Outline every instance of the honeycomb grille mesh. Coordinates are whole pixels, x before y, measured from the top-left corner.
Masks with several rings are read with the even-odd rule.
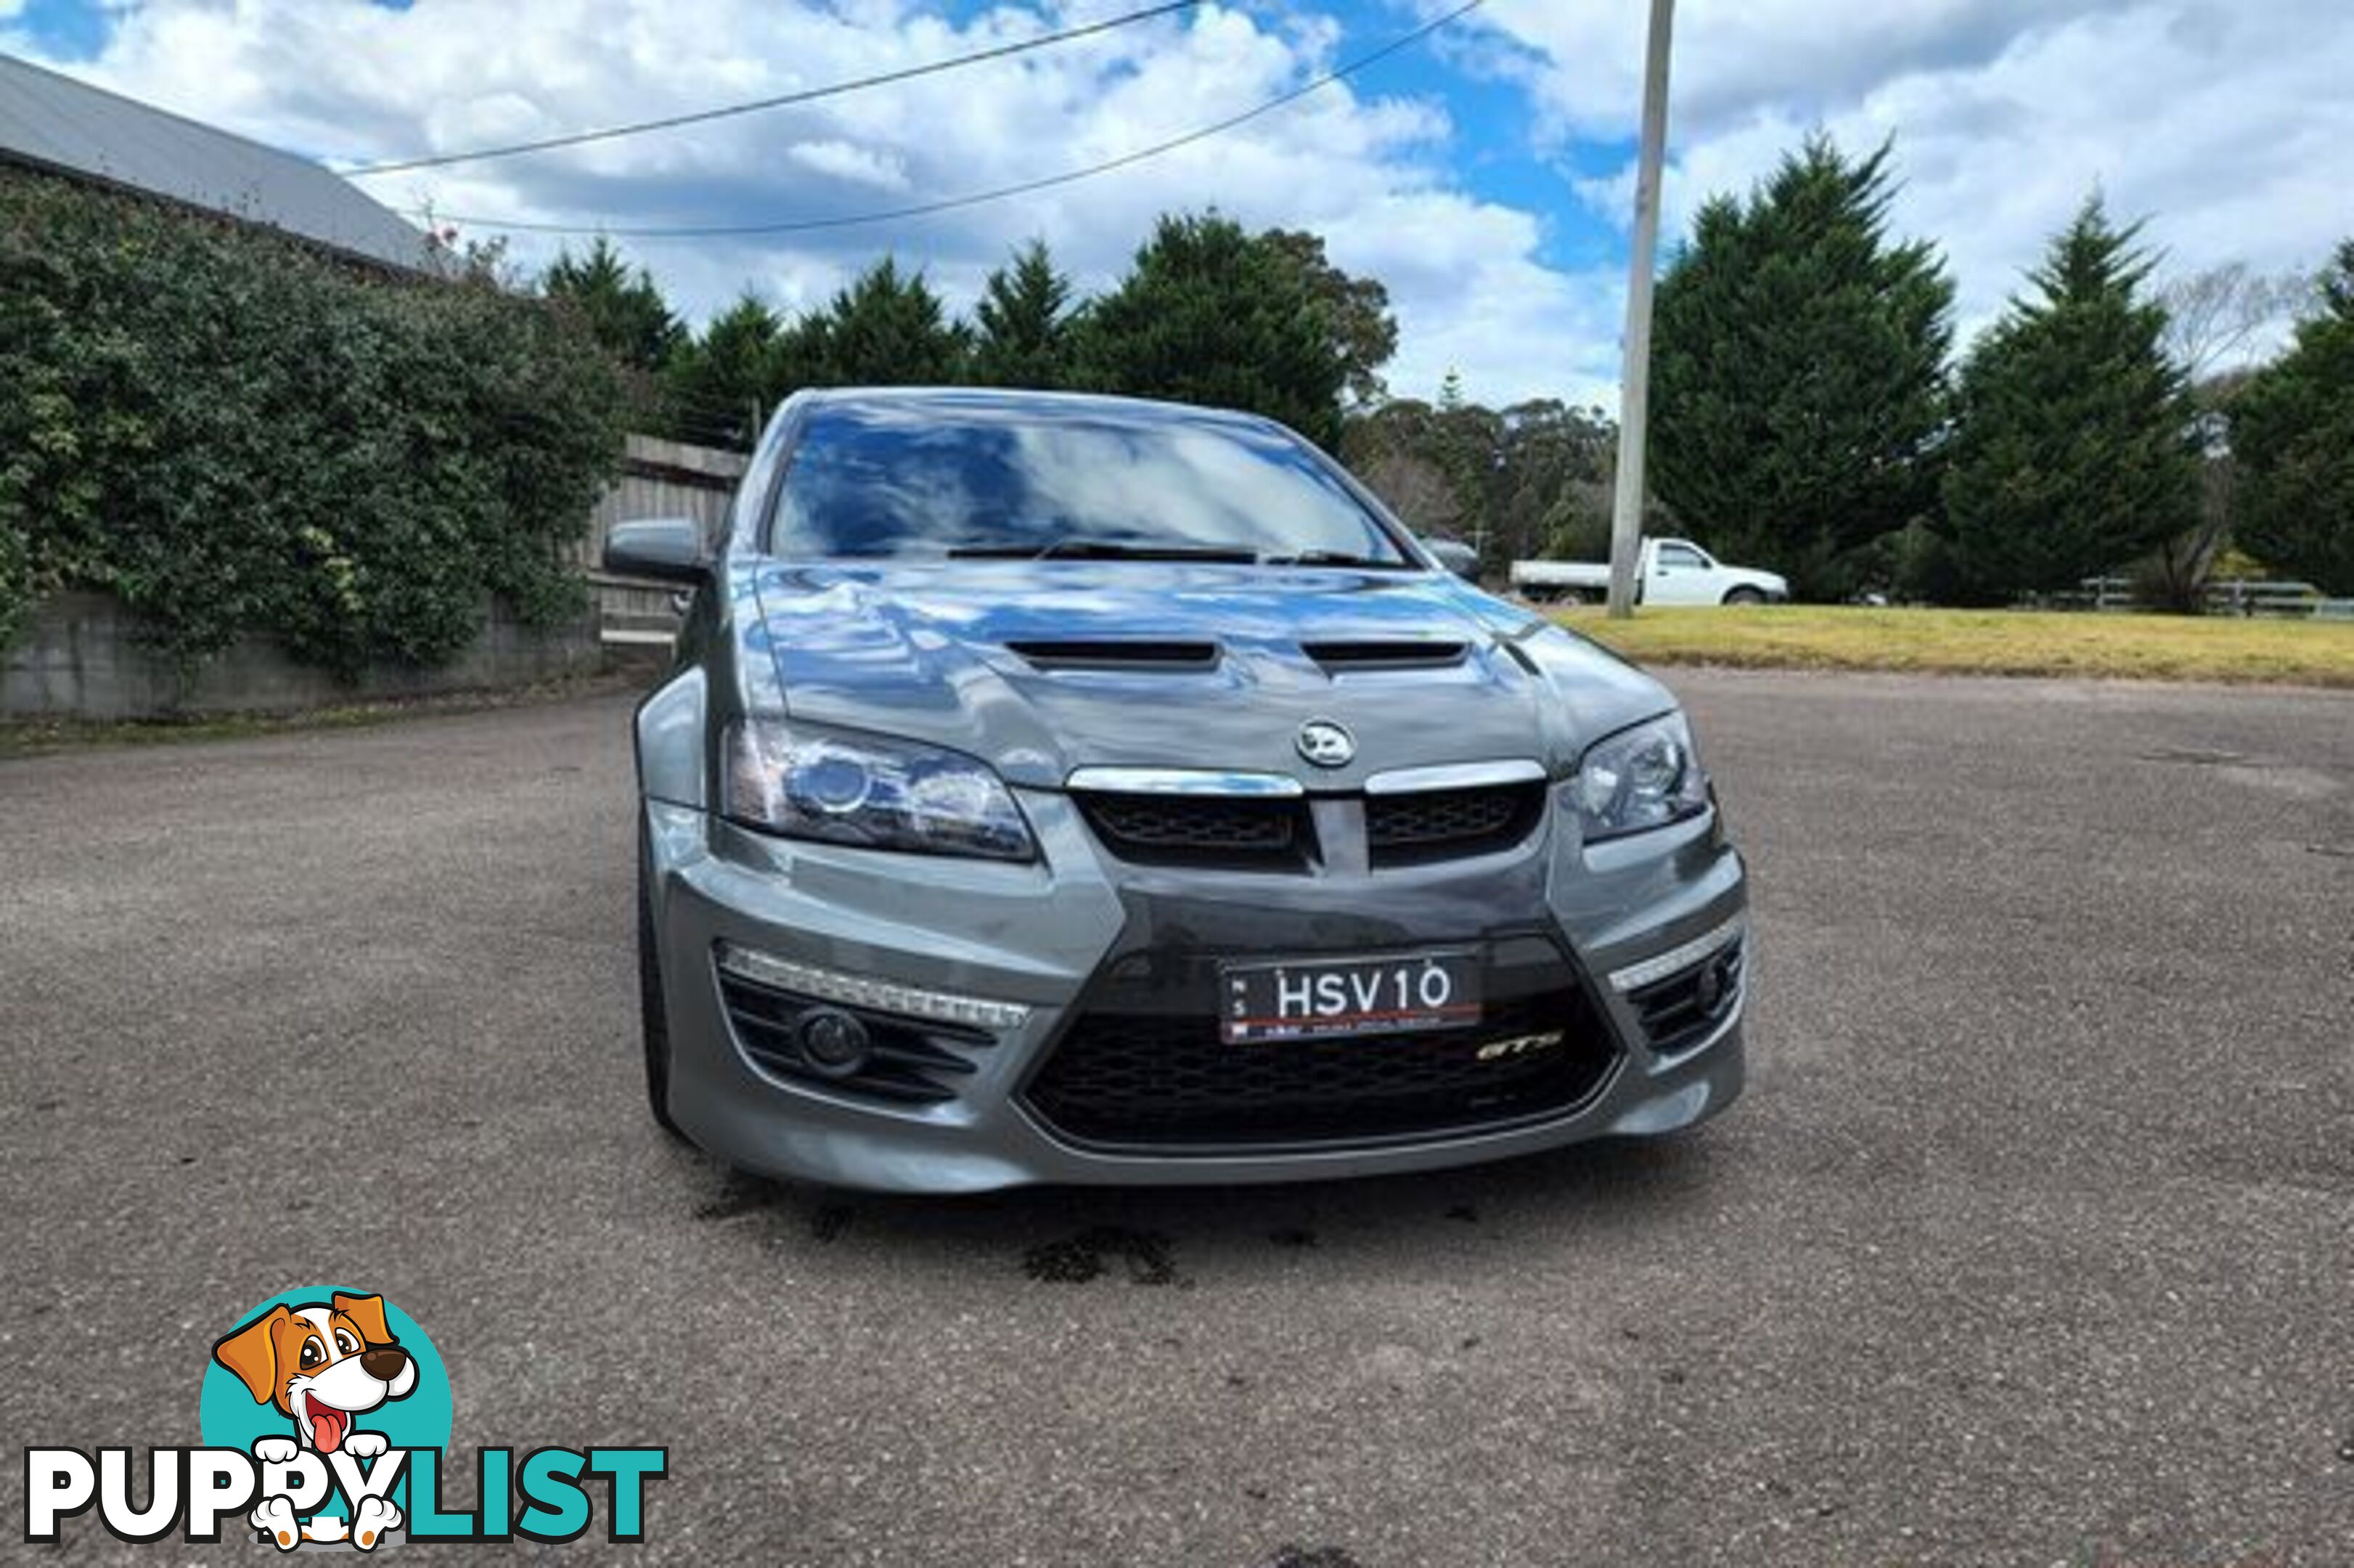
[[[1489,787],[1369,797],[1366,803],[1366,826],[1370,848],[1377,861],[1385,856],[1417,857],[1441,853],[1468,853],[1516,842],[1535,824],[1543,799],[1543,785],[1532,783],[1507,787]]]
[[[1214,1015],[1168,1016],[1093,1012],[1076,1020],[1026,1093],[1033,1108],[1056,1129],[1081,1141],[1143,1146],[1301,1144],[1419,1135],[1564,1112],[1589,1098],[1606,1080],[1617,1052],[1581,991],[1572,987],[1494,1005],[1478,1028],[1351,1038],[1235,1044],[1224,1041]]]
[[[1299,800],[1166,795],[1096,793],[1085,797],[1084,809],[1097,831],[1116,852],[1133,857],[1165,859],[1286,859],[1299,854],[1310,835],[1305,807]]]

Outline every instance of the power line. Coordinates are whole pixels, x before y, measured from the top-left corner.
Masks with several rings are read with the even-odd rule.
[[[1414,30],[1247,110],[1171,139],[1108,160],[1028,181],[910,206],[829,217],[748,224],[690,226],[629,226],[569,224],[465,216],[419,208],[402,209],[412,216],[484,228],[553,235],[637,238],[695,238],[769,236],[834,229],[931,216],[1068,185],[1139,164],[1232,130],[1342,80],[1416,44],[1480,6],[1486,0],[1469,0]]]
[[[1014,56],[1200,6],[1205,0],[1170,0],[1166,3],[1094,23],[949,58],[780,95],[663,118],[573,132],[527,142],[366,164],[342,171],[345,178],[357,178],[514,156],[642,134],[813,101]]]

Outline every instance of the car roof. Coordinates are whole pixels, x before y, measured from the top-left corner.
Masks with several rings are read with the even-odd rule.
[[[1261,429],[1282,429],[1277,421],[1254,413],[1172,401],[1090,393],[991,387],[888,386],[810,389],[801,394],[809,410],[839,409],[852,413],[927,411],[981,418],[1089,420],[1136,425],[1208,423]]]

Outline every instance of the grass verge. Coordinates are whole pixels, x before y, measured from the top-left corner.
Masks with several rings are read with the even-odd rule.
[[[625,668],[513,687],[363,702],[284,713],[245,713],[135,721],[38,720],[0,721],[0,760],[99,747],[188,743],[249,738],[284,733],[371,726],[409,718],[494,710],[642,688],[648,683],[644,671]]]
[[[2282,683],[2354,689],[2354,622],[2111,613],[1773,606],[1748,608],[1641,608],[1631,621],[1611,622],[1598,608],[1557,612],[1560,622],[1638,662],[1833,671],[1863,671]]]

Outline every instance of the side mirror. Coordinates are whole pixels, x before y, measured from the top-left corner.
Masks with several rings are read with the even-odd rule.
[[[664,518],[618,522],[608,529],[601,559],[605,570],[615,574],[683,583],[700,582],[706,571],[702,525],[690,518]]]
[[[1426,549],[1447,569],[1458,576],[1476,581],[1479,576],[1479,563],[1478,553],[1469,546],[1456,540],[1426,538],[1422,542]]]

